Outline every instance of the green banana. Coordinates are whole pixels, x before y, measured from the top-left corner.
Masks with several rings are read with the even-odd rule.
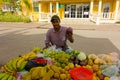
[[[28,61],[23,61],[20,65],[18,69],[18,71],[22,71],[26,65]]]
[[[0,80],[8,80],[8,78],[10,75],[6,73],[4,77],[1,79]]]
[[[20,57],[17,63],[17,68],[19,69],[20,66],[23,61],[24,63],[25,59],[21,57]]]
[[[19,57],[15,58],[12,60],[12,65],[13,69],[17,72],[17,63],[19,59]]]
[[[10,70],[5,64],[3,67],[4,68],[4,72],[8,73],[12,75],[14,74],[14,71]]]
[[[13,80],[13,76],[11,74],[8,79],[9,80]]]
[[[7,75],[6,74],[6,73],[0,73],[0,80]]]
[[[16,80],[16,78],[14,76],[12,80]]]
[[[12,67],[13,61],[15,59],[10,60],[9,62],[7,62],[6,66],[11,70],[15,72],[16,72],[13,67],[13,65]]]

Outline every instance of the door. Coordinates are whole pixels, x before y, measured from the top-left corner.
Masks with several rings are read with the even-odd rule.
[[[68,4],[70,5],[65,5],[65,18],[89,18],[89,4]]]
[[[83,18],[89,18],[89,4],[84,4],[83,7]]]
[[[71,18],[75,18],[76,16],[76,5],[71,5]]]
[[[79,5],[77,5],[77,18],[83,18],[83,8],[81,4]]]
[[[105,3],[103,6],[103,18],[105,19],[106,18],[110,18],[110,4],[109,3]]]

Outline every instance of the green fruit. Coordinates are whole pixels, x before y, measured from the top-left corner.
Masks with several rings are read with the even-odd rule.
[[[6,73],[0,73],[0,80],[5,76],[6,76]]]
[[[0,80],[8,80],[8,79],[10,75],[6,73],[6,75]]]
[[[87,57],[85,53],[84,52],[80,52],[77,57],[78,59],[82,61],[86,59]]]
[[[13,80],[13,76],[10,75],[8,79],[9,80]]]

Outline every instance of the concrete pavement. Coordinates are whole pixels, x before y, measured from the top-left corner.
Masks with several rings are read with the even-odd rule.
[[[0,23],[0,55],[1,53],[0,60],[0,65],[2,65],[12,58],[16,57],[23,54],[30,52],[34,47],[38,46],[43,48],[44,46],[45,32],[46,34],[47,29],[52,27],[53,26],[49,23]],[[73,27],[74,31],[74,34],[75,42],[72,44],[68,42],[69,46],[74,49],[88,53],[88,54],[93,53],[99,54],[104,53],[116,52],[120,54],[120,25],[118,24],[114,24],[106,25],[108,24],[100,25],[89,25],[73,24],[75,25],[69,24],[60,24],[62,25],[69,26]]]

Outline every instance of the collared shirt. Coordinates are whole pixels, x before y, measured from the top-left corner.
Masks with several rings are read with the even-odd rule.
[[[46,36],[45,43],[51,43],[52,45],[56,45],[59,49],[59,47],[63,48],[61,47],[67,47],[66,42],[67,41],[66,34],[67,27],[62,27],[62,25],[60,29],[57,33],[54,29],[54,28],[49,29],[47,32]]]

